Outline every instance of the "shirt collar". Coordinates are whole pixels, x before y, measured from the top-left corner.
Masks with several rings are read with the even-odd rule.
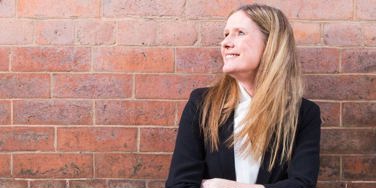
[[[250,101],[252,97],[251,97],[243,86],[238,82],[238,87],[240,91],[239,94],[239,102],[241,102]]]

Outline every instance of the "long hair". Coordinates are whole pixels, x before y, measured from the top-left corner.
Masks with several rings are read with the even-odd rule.
[[[270,150],[270,161],[267,168],[270,172],[278,159],[281,164],[291,159],[298,121],[299,110],[303,94],[303,86],[299,63],[297,62],[296,55],[295,43],[292,29],[286,17],[280,10],[265,5],[253,4],[242,6],[231,13],[242,11],[246,13],[251,20],[257,24],[260,30],[265,36],[265,48],[262,55],[256,75],[254,93],[249,111],[242,122],[243,129],[237,134],[229,138],[226,142],[230,148],[236,142],[243,138],[247,138],[247,140],[241,147],[241,153],[245,155],[252,154],[255,159],[264,159],[266,151]],[[228,75],[223,75],[213,86],[209,88],[204,98],[200,124],[205,140],[209,145],[212,151],[218,150],[219,144],[218,131],[221,125],[225,123],[234,111],[238,101],[238,85],[235,79]],[[281,153],[281,158],[277,159],[278,153]]]

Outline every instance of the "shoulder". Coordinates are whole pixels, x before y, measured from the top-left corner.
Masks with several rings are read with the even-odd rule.
[[[209,88],[208,87],[204,87],[202,88],[197,88],[192,91],[189,98],[189,102],[192,102],[197,105],[201,103],[203,100]]]
[[[314,102],[305,98],[302,98],[302,100],[300,108],[300,114],[304,115],[305,114],[314,112],[315,113],[320,113],[320,107]]]
[[[302,98],[302,100],[299,113],[299,120],[300,128],[306,127],[309,124],[313,122],[319,127],[320,127],[321,123],[321,118],[320,107],[314,102],[304,98]]]

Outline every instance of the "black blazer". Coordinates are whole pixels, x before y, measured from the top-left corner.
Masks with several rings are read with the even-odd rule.
[[[234,112],[224,125],[219,129],[219,137],[220,141],[219,150],[215,152],[211,152],[209,147],[204,142],[203,136],[199,127],[199,115],[201,103],[204,95],[207,88],[200,88],[192,92],[183,112],[180,122],[176,142],[175,149],[173,154],[168,178],[166,184],[166,188],[200,188],[202,179],[221,178],[231,180],[236,180],[234,156],[234,148],[229,148],[224,143],[233,133]],[[268,188],[310,188],[316,186],[319,168],[320,134],[320,127],[321,123],[319,106],[309,100],[303,99],[300,109],[298,126],[292,159],[287,163],[280,165],[279,163],[268,173],[267,168],[270,158],[270,151],[266,152],[257,177],[256,184],[261,184]]]

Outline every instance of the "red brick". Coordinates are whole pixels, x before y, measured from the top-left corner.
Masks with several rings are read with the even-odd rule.
[[[206,46],[220,46],[220,44],[224,38],[223,33],[223,32],[225,25],[225,21],[205,21],[207,22],[202,21],[200,26],[201,28],[200,34],[201,36],[201,45]]]
[[[144,181],[130,180],[110,180],[109,183],[109,188],[147,188],[145,187],[145,183]]]
[[[374,182],[365,183],[361,183],[353,182],[355,183],[350,182],[352,183],[346,184],[348,185],[347,188],[374,188],[376,187],[376,183]]]
[[[107,188],[106,184],[106,180],[101,180],[95,179],[97,180],[74,180],[69,182],[69,187],[72,188]]]
[[[0,129],[0,151],[52,151],[54,148],[54,128],[22,127],[15,127],[7,128],[9,127],[4,127]]]
[[[355,8],[356,6],[356,16],[358,19],[371,20],[376,20],[376,10],[375,12],[376,6],[376,0],[357,0],[356,3]]]
[[[97,20],[93,21],[89,20],[85,20],[77,23],[76,27],[77,33],[76,38],[79,44],[84,45],[110,45],[115,44],[115,33],[114,33],[116,25],[116,22],[112,21],[103,21]]]
[[[93,161],[92,154],[14,154],[13,158],[14,160],[13,165],[13,169],[14,177],[19,178],[89,178],[93,177]]]
[[[141,19],[137,20],[129,20],[119,21],[118,25],[117,36],[117,40],[118,44],[123,45],[156,45],[157,43],[156,44],[157,35],[159,27],[158,23],[154,20],[144,19]]]
[[[170,161],[171,159],[170,155],[161,155],[155,154],[147,155],[125,154],[97,154],[95,157],[96,174],[98,178],[123,178],[146,179],[159,179],[166,178],[169,168]]]
[[[344,23],[335,23],[325,24],[324,27],[324,43],[328,45],[337,46],[350,46],[361,45],[362,43],[362,37],[361,28],[360,24],[356,23],[348,23],[342,22]]]
[[[136,49],[120,47],[116,47],[114,48],[99,48],[95,49],[94,56],[94,69],[97,71],[102,71],[125,72],[172,72],[174,68],[173,64],[174,62],[173,49],[167,48],[154,48]]]
[[[135,87],[136,89],[136,98],[173,99],[186,99],[194,88],[203,87],[207,86],[212,82],[214,77],[209,75],[136,75]]]
[[[64,97],[73,98],[126,98],[131,97],[132,93],[132,80],[133,80],[131,75],[117,74],[55,74],[54,78],[53,97],[57,97],[60,98]]]
[[[251,2],[248,0],[238,0],[216,1],[211,1],[209,4],[207,1],[201,0],[189,0],[187,2],[185,14],[189,17],[227,17],[230,12],[235,9],[241,5],[246,4]]]
[[[177,131],[174,127],[174,129],[160,128],[142,128],[140,134],[140,151],[151,152],[172,152],[174,148],[175,144],[176,137]]]
[[[14,17],[15,15],[16,4],[16,0],[3,0],[2,2],[1,0],[0,7],[0,18],[5,17]]]
[[[0,74],[0,98],[46,98],[50,97],[50,76],[47,74]]]
[[[183,0],[168,1],[164,0],[144,1],[134,1],[112,0],[104,0],[103,3],[104,8],[103,9],[103,13],[105,17],[126,17],[130,15],[147,16],[177,16],[182,15],[183,11],[184,11],[185,1]]]
[[[348,50],[344,50],[342,53],[342,63],[341,68],[342,68],[341,72],[350,72],[369,73],[376,73],[376,65],[375,61],[376,57],[376,50],[366,49],[350,49]]]
[[[78,71],[90,71],[90,56],[91,56],[89,48],[82,48],[62,47],[58,48],[46,47],[41,48],[37,47],[31,47],[29,48],[17,48],[13,51],[12,68],[13,71],[28,71],[26,72],[35,71],[39,72],[42,71],[54,71],[52,72],[67,71],[71,72]]]
[[[376,103],[353,103],[347,102],[343,104],[343,125],[346,126],[359,126],[357,127],[366,126],[371,126],[376,127]]]
[[[353,14],[353,0],[330,0],[332,1],[324,0],[317,0],[313,1],[297,0],[282,1],[278,0],[256,0],[253,2],[266,4],[281,9],[289,18],[298,19],[331,19],[329,20],[336,19],[351,19]]]
[[[11,116],[11,111],[10,107],[11,107],[10,101],[1,101],[0,99],[0,125],[6,125],[12,123],[10,122]]]
[[[79,128],[58,128],[57,137],[57,146],[58,150],[65,151],[129,151],[137,151],[137,129],[133,128],[115,128],[111,127],[101,128],[85,128],[81,127]]]
[[[28,188],[28,182],[23,180],[14,180],[0,179],[0,188]]]
[[[165,186],[165,182],[163,181],[152,181],[148,183],[148,188],[164,188]]]
[[[372,154],[376,152],[375,141],[376,143],[376,129],[323,129],[321,139],[321,152],[324,154]]]
[[[216,73],[221,72],[221,68],[223,63],[221,53],[219,49],[215,48],[180,48],[176,49],[176,71],[178,72],[197,73]]]
[[[0,48],[0,71],[8,71],[9,67],[9,60],[10,50],[7,48]]]
[[[21,100],[17,101],[14,101],[14,124],[26,124],[33,125],[37,124],[52,125],[85,125],[92,124],[92,102],[90,101],[49,100]]]
[[[344,182],[318,182],[317,184],[317,188],[346,188],[346,183]]]
[[[172,21],[174,22],[169,21],[169,22],[165,21],[158,24],[159,28],[157,35],[156,43],[159,45],[163,45],[184,46],[188,46],[195,45],[195,44],[198,40],[198,25],[194,23],[196,22],[190,21]]]
[[[318,23],[298,22],[292,22],[293,32],[294,30],[294,36],[297,44],[316,44],[320,43],[321,38],[320,29],[320,24]]]
[[[96,124],[115,125],[174,125],[175,121],[175,103],[171,102],[153,101],[96,101]]]
[[[45,17],[52,18],[66,18],[87,17],[99,17],[100,11],[100,6],[101,0],[67,0],[63,1],[59,0],[19,0],[17,8],[18,16],[21,17],[38,17],[47,18]]]
[[[72,21],[40,21],[36,23],[35,27],[36,39],[35,39],[37,44],[45,45],[46,44],[73,44],[74,42],[74,26]]]
[[[376,168],[374,168],[376,165],[376,158],[373,156],[363,156],[365,157],[359,156],[345,156],[347,157],[343,157],[343,176],[345,180],[357,180],[357,181],[361,180],[370,181],[375,181],[376,179]],[[375,141],[373,144],[374,145]]]
[[[0,20],[0,28],[7,28],[1,30],[0,40],[0,44],[9,45],[13,45],[13,44],[17,45],[26,44],[31,44],[33,41],[33,32],[32,32],[34,27],[32,22],[27,20]]]
[[[320,159],[320,168],[319,175],[318,179],[322,181],[337,180],[341,179],[340,178],[340,157],[336,156],[321,156]]]
[[[2,154],[0,154],[0,167],[1,165],[0,172],[0,177],[9,177],[11,176],[11,172],[10,167],[11,169],[10,162],[11,164],[11,159],[10,155]],[[0,184],[1,186],[1,182],[0,180]]]
[[[363,40],[365,45],[368,46],[376,46],[376,24],[372,23],[366,23],[362,25]]]
[[[362,99],[371,100],[376,99],[376,76],[372,75],[342,75],[344,76],[328,75],[323,76],[317,75],[306,75],[305,78],[307,84],[306,95],[307,98],[323,99],[344,100],[357,100]]]
[[[340,105],[339,103],[325,102],[318,102],[316,103],[320,106],[321,116],[323,122],[322,126],[340,126]]]
[[[38,180],[36,181],[31,181],[30,184],[30,188],[67,188],[66,182],[62,180],[58,181],[60,180]]]
[[[298,60],[302,65],[303,72],[308,73],[335,73],[339,71],[339,50],[334,48],[298,48]]]

